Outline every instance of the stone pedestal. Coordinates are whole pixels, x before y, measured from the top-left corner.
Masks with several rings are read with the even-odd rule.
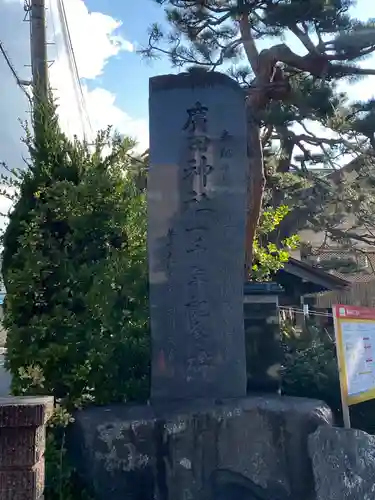
[[[308,399],[271,396],[263,397],[259,396],[236,400],[217,401],[199,400],[172,405],[135,407],[123,405],[87,409],[77,413],[69,443],[74,450],[74,460],[87,485],[93,488],[96,500],[121,500],[128,498],[135,500],[267,500],[314,499],[313,476],[307,448],[308,435],[314,432],[318,426],[331,423],[331,412],[324,403]]]
[[[41,500],[43,496],[44,484],[45,425],[53,410],[53,398],[47,397],[26,397],[10,398],[0,398],[0,500]]]

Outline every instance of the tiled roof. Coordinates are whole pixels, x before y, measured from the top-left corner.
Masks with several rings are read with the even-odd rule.
[[[311,248],[311,256],[318,257],[322,259],[343,258],[347,256],[356,256],[359,260],[366,259],[366,267],[352,273],[343,273],[333,269],[328,272],[333,275],[351,282],[354,283],[366,283],[375,279],[375,252],[362,249],[357,254],[355,249],[333,248],[327,247],[329,248]]]

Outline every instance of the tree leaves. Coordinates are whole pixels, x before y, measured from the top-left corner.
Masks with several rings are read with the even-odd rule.
[[[149,362],[148,301],[146,251],[146,209],[145,196],[136,186],[138,171],[136,164],[144,161],[129,156],[134,143],[107,130],[98,134],[93,148],[76,140],[70,141],[61,133],[56,118],[56,110],[51,100],[39,110],[38,134],[26,136],[30,155],[30,166],[21,177],[17,201],[4,236],[3,274],[7,291],[4,322],[8,332],[8,365],[13,375],[14,393],[35,392],[54,395],[68,410],[91,401],[101,403],[147,398]]]
[[[289,207],[285,205],[281,205],[275,209],[271,208],[263,211],[259,226],[254,241],[254,263],[249,278],[258,281],[270,280],[276,272],[283,268],[283,265],[289,260],[290,252],[297,249],[299,245],[299,239],[298,235],[294,235],[285,239],[278,245],[269,241],[272,234],[286,217],[290,211]]]

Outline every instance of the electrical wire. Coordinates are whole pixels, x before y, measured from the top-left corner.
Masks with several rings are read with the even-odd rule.
[[[89,114],[87,109],[86,100],[84,94],[80,76],[79,73],[75,55],[74,48],[72,42],[71,35],[65,9],[64,0],[58,0],[61,4],[64,23],[66,27],[67,36],[69,44],[70,52],[73,64],[76,83],[78,86],[80,94],[82,106],[91,134],[92,134],[93,130]]]
[[[19,78],[19,77],[7,53],[2,42],[0,40],[0,51],[4,58],[17,84],[29,100],[30,104],[32,103],[31,98],[28,92],[26,91],[25,86],[25,82]]]
[[[320,312],[314,311],[309,310],[306,314],[305,311],[296,307],[280,306],[277,307],[282,311],[289,312],[291,312],[306,315],[311,316],[309,315],[328,317],[333,317],[333,315],[329,313]]]
[[[50,6],[49,10],[50,14],[51,24],[52,26],[53,38],[55,41],[56,53],[58,59],[60,56],[60,52],[59,45],[60,44],[56,43],[57,36],[56,32],[57,34],[55,23],[52,4],[53,0],[50,0],[49,4]]]
[[[91,135],[93,131],[90,118],[86,104],[83,90],[79,74],[70,31],[65,8],[63,0],[57,0],[57,9],[61,26],[64,45],[67,53],[69,67],[73,82],[74,90],[79,108],[79,114],[84,138],[86,139],[86,129],[88,126],[90,135]]]
[[[72,77],[73,87],[78,106],[79,112],[79,116],[81,123],[82,131],[85,138],[85,124],[83,116],[83,108],[82,101],[77,84],[76,71],[73,59],[71,53],[71,42],[68,27],[64,13],[63,5],[60,0],[57,0],[57,6],[62,33],[64,46],[66,50],[68,62],[70,73]]]

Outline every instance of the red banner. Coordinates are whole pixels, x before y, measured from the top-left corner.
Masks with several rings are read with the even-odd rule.
[[[333,308],[333,315],[337,318],[341,320],[345,319],[352,319],[375,320],[375,309],[373,308],[355,306],[341,305],[334,305]]]

